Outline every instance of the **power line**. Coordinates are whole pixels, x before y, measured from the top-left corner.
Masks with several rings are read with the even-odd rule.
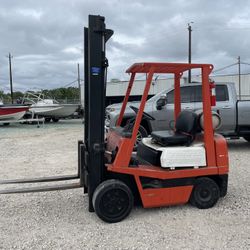
[[[231,67],[239,64],[239,62],[232,64],[218,69],[213,71],[213,73],[215,73],[223,70]],[[240,64],[247,65],[249,65],[250,67],[250,63],[242,62],[240,62]]]
[[[62,86],[64,87],[64,88],[69,86],[78,81],[78,79],[77,79],[73,81]]]
[[[218,72],[231,67],[236,65],[239,63],[235,63],[230,65],[217,69],[218,70],[213,70],[213,73]]]
[[[250,65],[250,63],[241,62],[241,64],[246,65]]]
[[[214,30],[212,31],[221,30],[227,31],[240,30],[246,30],[250,29],[250,27],[216,27],[212,26],[214,27],[195,27],[195,29],[196,31],[201,32],[205,30]]]
[[[230,74],[212,74],[211,77],[217,77],[215,76],[221,77],[228,76],[232,77],[240,75],[237,73],[232,73]],[[250,75],[250,72],[246,73],[241,73],[241,75]]]

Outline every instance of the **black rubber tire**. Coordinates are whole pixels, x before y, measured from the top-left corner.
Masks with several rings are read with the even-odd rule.
[[[58,122],[60,120],[57,118],[52,118],[53,123],[54,122]]]
[[[47,122],[48,124],[51,120],[51,118],[47,117],[45,119],[46,124]]]
[[[195,206],[200,209],[207,209],[213,207],[217,202],[220,196],[220,190],[216,182],[213,180],[207,177],[201,177],[196,180],[189,202],[194,206]]]
[[[148,133],[146,129],[141,125],[140,124],[138,131],[136,141],[134,147],[134,151],[137,151],[138,144],[141,142],[142,138],[148,137]],[[133,128],[128,129],[132,132],[132,130]]]
[[[142,138],[147,137],[148,137],[148,133],[146,129],[141,125],[140,124],[138,131],[136,140],[133,150],[136,151],[137,151],[138,144],[139,144],[142,139]],[[126,126],[125,124],[124,130],[130,132],[132,132],[134,125],[135,124],[129,123]]]
[[[134,150],[137,149],[139,143],[141,142],[142,138],[148,137],[148,133],[146,129],[141,125],[140,126],[138,130],[136,142],[134,148]]]
[[[97,187],[93,195],[92,202],[95,211],[98,217],[104,221],[110,223],[115,223],[121,221],[128,216],[131,211],[133,207],[134,202],[134,198],[132,193],[130,189],[126,184],[121,181],[115,179],[111,179],[103,182]]]
[[[250,142],[250,134],[249,136],[245,136],[243,137],[246,141]]]
[[[219,186],[220,190],[220,197],[222,197],[226,196],[228,187],[228,175],[224,175],[221,181],[220,182]]]

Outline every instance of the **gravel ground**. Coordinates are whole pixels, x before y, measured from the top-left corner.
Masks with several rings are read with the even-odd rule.
[[[117,224],[107,224],[103,222],[93,213],[88,212],[88,200],[81,189],[41,193],[10,195],[0,195],[0,249],[250,249],[250,187],[249,183],[250,175],[250,144],[241,139],[234,141],[229,141],[230,165],[230,174],[228,194],[225,198],[221,199],[214,208],[206,210],[200,210],[189,205],[151,209],[135,208],[127,219]],[[77,141],[83,137],[83,126],[79,120],[63,121],[56,124],[48,124],[40,128],[30,125],[12,125],[8,127],[0,127],[0,167],[1,179],[23,177],[34,177],[65,174],[74,174],[77,167]]]

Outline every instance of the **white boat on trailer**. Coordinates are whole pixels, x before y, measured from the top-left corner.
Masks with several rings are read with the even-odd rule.
[[[56,122],[61,118],[65,118],[71,115],[76,111],[79,106],[79,104],[62,104],[58,102],[54,99],[49,98],[45,98],[45,96],[42,92],[36,93],[31,92],[27,92],[23,99],[23,103],[29,103],[30,107],[29,111],[31,116],[34,117],[38,116],[39,117],[45,117],[45,121],[50,121],[51,119],[55,122]]]

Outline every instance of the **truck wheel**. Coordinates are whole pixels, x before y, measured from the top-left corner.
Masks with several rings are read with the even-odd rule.
[[[146,129],[141,125],[140,124],[138,131],[135,144],[134,145],[134,149],[132,150],[137,151],[138,144],[143,140],[141,139],[148,136],[148,133]],[[132,132],[134,125],[135,124],[128,123],[124,128],[125,131]]]
[[[99,218],[106,222],[111,223],[115,223],[120,221],[127,217],[131,211],[133,206],[134,200],[133,195],[129,187],[124,183],[118,180],[114,179],[110,179],[101,183],[96,189],[93,195],[92,201],[94,209]]]
[[[45,121],[47,123],[51,121],[51,118],[47,117],[46,116]]]
[[[246,141],[250,142],[250,135],[245,136],[243,137]]]
[[[52,118],[53,122],[58,122],[60,120],[57,118]]]
[[[213,207],[217,202],[220,196],[220,191],[218,186],[215,181],[211,179],[206,177],[202,177],[197,179],[192,192],[190,199],[190,203],[194,206],[201,209],[205,209]]]
[[[148,136],[147,130],[141,125],[139,126],[141,127],[139,127],[136,139],[136,141],[134,146],[134,150],[137,150],[138,145],[142,140],[143,138]]]

